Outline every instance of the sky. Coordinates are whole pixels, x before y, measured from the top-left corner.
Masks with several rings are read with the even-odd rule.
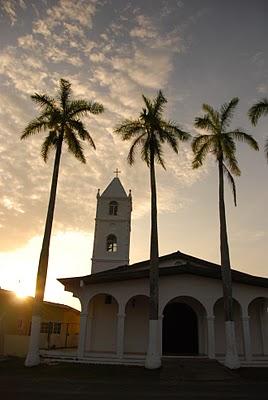
[[[131,168],[126,161],[129,144],[121,141],[113,132],[115,126],[125,118],[137,118],[143,106],[141,94],[154,98],[160,88],[168,100],[164,116],[178,123],[181,128],[193,135],[198,133],[193,126],[194,118],[202,113],[202,104],[207,103],[217,108],[237,95],[240,99],[231,127],[241,127],[258,141],[261,151],[255,152],[242,143],[238,144],[237,155],[242,174],[236,181],[237,187],[238,207],[234,207],[230,188],[226,186],[226,203],[231,261],[233,268],[255,275],[268,277],[267,258],[267,241],[268,167],[264,154],[264,140],[268,133],[268,119],[264,117],[254,129],[247,116],[247,111],[257,100],[268,96],[267,29],[268,4],[266,0],[186,0],[76,0],[0,0],[0,263],[0,287],[33,295],[47,207],[53,163],[53,155],[45,165],[40,156],[40,147],[44,138],[43,132],[22,142],[20,137],[25,126],[39,112],[29,97],[35,92],[55,95],[60,77],[71,81],[74,97],[97,101],[104,105],[106,111],[101,115],[89,115],[84,121],[96,144],[96,151],[84,146],[87,164],[81,164],[64,149],[62,156],[52,237],[45,299],[79,307],[79,302],[63,289],[57,278],[90,274],[97,189],[104,190],[114,176],[113,171],[117,168],[121,170],[120,179],[126,190],[132,189],[133,203],[130,262],[147,259],[149,255],[150,221],[149,170],[139,157]],[[209,158],[202,169],[191,170],[192,153],[190,145],[182,143],[178,156],[165,147],[166,171],[157,166],[158,211],[160,251],[161,255],[178,250],[214,262],[219,263],[219,238],[217,170],[215,162]]]

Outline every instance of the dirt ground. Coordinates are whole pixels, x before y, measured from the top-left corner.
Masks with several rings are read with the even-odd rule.
[[[167,399],[199,399],[208,400],[237,399],[268,400],[268,368],[243,368],[234,372],[227,370],[223,367],[223,376],[217,375],[201,374],[191,365],[181,365],[172,369],[164,367],[156,371],[149,371],[140,367],[136,367],[66,364],[41,365],[37,367],[29,368],[24,367],[22,359],[8,359],[0,361],[0,399],[12,400],[17,399],[76,400],[85,399],[89,400],[116,399],[120,400]]]

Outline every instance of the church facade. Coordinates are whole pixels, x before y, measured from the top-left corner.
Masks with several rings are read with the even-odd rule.
[[[144,365],[148,344],[149,312],[149,260],[129,265],[129,254],[132,202],[131,192],[127,195],[118,177],[116,176],[102,194],[98,191],[94,243],[92,262],[92,273],[88,276],[59,279],[66,289],[81,301],[80,330],[79,343],[76,359],[86,362],[95,362]],[[225,355],[225,340],[224,315],[220,266],[177,251],[159,258],[159,323],[157,343],[162,356],[176,356],[207,357],[213,359],[223,360]],[[238,354],[242,365],[268,365],[268,279],[254,276],[233,270],[234,321]]]

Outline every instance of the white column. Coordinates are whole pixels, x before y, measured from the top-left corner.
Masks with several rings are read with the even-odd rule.
[[[88,324],[88,314],[86,313],[81,313],[80,316],[80,327],[79,338],[78,349],[77,354],[79,358],[85,357],[84,356],[86,339],[87,335],[87,326],[92,324]],[[89,329],[91,327],[89,326],[88,326]]]
[[[39,352],[40,344],[40,337],[41,317],[38,315],[33,315],[32,317],[31,328],[31,332],[28,350],[27,356],[25,361],[25,365],[26,367],[30,367],[35,366],[40,364],[40,356]]]
[[[116,349],[117,357],[119,358],[123,358],[124,350],[124,333],[125,317],[125,313],[122,313],[117,315],[117,344]]]
[[[226,349],[224,365],[229,368],[232,369],[236,369],[240,367],[240,362],[237,350],[236,336],[235,327],[235,322],[233,321],[225,321],[225,329]]]
[[[267,356],[268,354],[268,300],[265,299],[262,309],[261,314],[261,329],[263,348],[263,355]]]
[[[212,359],[216,358],[215,357],[215,330],[214,326],[215,316],[213,315],[209,316],[207,316],[207,345],[208,357]]]
[[[162,356],[162,335],[163,319],[164,315],[162,314],[163,315],[159,315],[159,342],[160,356]]]
[[[242,318],[243,330],[244,346],[245,356],[245,360],[250,361],[252,357],[251,345],[250,328],[250,322],[249,324],[250,317],[248,316],[243,316]]]
[[[145,362],[145,368],[150,369],[155,369],[160,368],[162,363],[161,360],[161,353],[159,345],[159,321],[158,319],[156,320],[149,320],[149,328],[148,343],[148,347]]]

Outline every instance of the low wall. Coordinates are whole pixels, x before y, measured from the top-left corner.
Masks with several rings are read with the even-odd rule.
[[[6,334],[0,336],[0,355],[10,356],[25,357],[27,354],[30,336],[22,335],[10,335]],[[66,343],[65,337],[60,335],[52,334],[50,338],[50,343],[49,348],[64,348]],[[78,334],[70,334],[67,339],[67,347],[77,347],[78,338]],[[48,341],[47,334],[40,334],[40,349],[48,349]]]
[[[15,356],[22,357],[26,356],[28,348],[29,340],[29,336],[19,335],[6,335],[8,334],[4,335],[3,352],[4,355]]]

